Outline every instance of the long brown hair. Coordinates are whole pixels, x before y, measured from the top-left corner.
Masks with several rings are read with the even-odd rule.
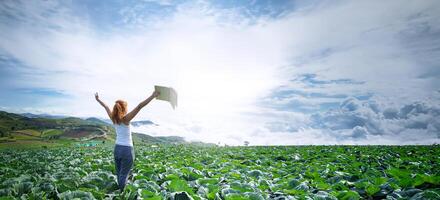
[[[112,115],[112,120],[114,124],[119,124],[121,123],[124,116],[126,115],[127,111],[127,102],[122,100],[117,100],[113,108]]]

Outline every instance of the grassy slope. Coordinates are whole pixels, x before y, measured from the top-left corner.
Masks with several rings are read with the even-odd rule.
[[[41,135],[41,137],[48,138],[52,136],[58,136],[63,134],[63,131],[55,129],[46,129],[48,130],[44,130]]]
[[[75,143],[87,143],[87,141],[104,140],[106,144],[113,144],[115,140],[115,133],[112,126],[96,118],[89,118],[85,120],[80,118],[70,117],[60,119],[40,118],[30,118],[15,114],[2,111],[0,111],[0,133],[2,134],[0,137],[0,149],[8,148],[53,146],[68,145]],[[162,137],[153,137],[145,134],[133,133],[133,140],[136,145],[163,144],[168,144],[185,143],[183,138],[174,136]]]
[[[0,111],[0,148],[30,147],[53,146],[67,145],[79,141],[93,139],[109,140],[111,141],[115,134],[111,126],[95,120],[84,120],[79,118],[69,117],[61,119],[35,118],[29,118],[19,115],[2,111]]]

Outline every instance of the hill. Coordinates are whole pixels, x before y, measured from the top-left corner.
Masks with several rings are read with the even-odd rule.
[[[0,111],[0,146],[31,146],[53,146],[69,144],[76,142],[92,140],[114,140],[114,136],[115,134],[113,128],[104,122],[95,120],[85,120],[80,118],[72,117],[57,118],[53,117],[49,118],[41,117],[28,113],[27,116],[33,116],[31,117],[27,117],[22,115]]]
[[[44,114],[40,114],[26,113],[22,113],[19,115],[25,116],[23,117],[34,118],[44,118],[57,119],[66,118],[66,116],[60,115],[56,115]]]
[[[62,118],[53,117],[47,118],[29,113],[25,115],[5,112],[0,110],[0,147],[6,147],[15,146],[19,147],[24,146],[28,147],[37,146],[53,146],[70,144],[75,143],[92,143],[99,141],[98,143],[114,142],[116,135],[112,125],[100,119],[93,117],[85,119],[74,117],[70,117],[66,116]],[[187,143],[182,137],[172,136],[168,136],[154,137],[146,134],[138,133],[133,133],[133,140],[136,145],[147,144],[180,144]],[[132,123],[133,126],[139,125],[155,125],[152,121],[146,120],[144,121],[137,121]]]
[[[87,118],[86,121],[87,121],[98,124],[102,125],[106,126],[104,125],[108,125],[110,124],[98,118],[94,117],[89,117],[91,118]]]
[[[164,144],[177,144],[186,143],[185,139],[183,137],[173,136],[164,136],[154,137],[146,134],[138,133],[133,133],[133,137],[135,141],[136,142],[141,143],[145,143]]]

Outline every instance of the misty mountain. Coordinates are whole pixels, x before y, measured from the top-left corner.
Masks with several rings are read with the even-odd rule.
[[[143,120],[141,121],[135,121],[131,122],[131,125],[137,127],[137,126],[152,125],[158,125],[153,122],[149,120]]]
[[[19,115],[29,118],[38,118],[55,119],[59,119],[66,118],[69,116],[57,115],[45,114],[41,114],[25,113],[20,113]]]

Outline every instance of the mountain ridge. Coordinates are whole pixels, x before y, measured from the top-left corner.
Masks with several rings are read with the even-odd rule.
[[[7,147],[12,145],[19,146],[40,144],[36,146],[56,146],[56,144],[67,144],[98,140],[103,142],[107,141],[113,143],[116,138],[116,134],[112,125],[102,119],[95,117],[83,118],[67,116],[60,118],[51,117],[47,119],[47,115],[40,115],[29,113],[25,117],[21,114],[5,112],[0,110],[0,147]],[[143,133],[132,132],[133,136],[133,141],[136,145],[149,144],[191,144],[194,142],[187,142],[184,137],[176,136],[153,136]],[[158,125],[149,120],[141,120],[132,122],[139,126],[146,125]]]

